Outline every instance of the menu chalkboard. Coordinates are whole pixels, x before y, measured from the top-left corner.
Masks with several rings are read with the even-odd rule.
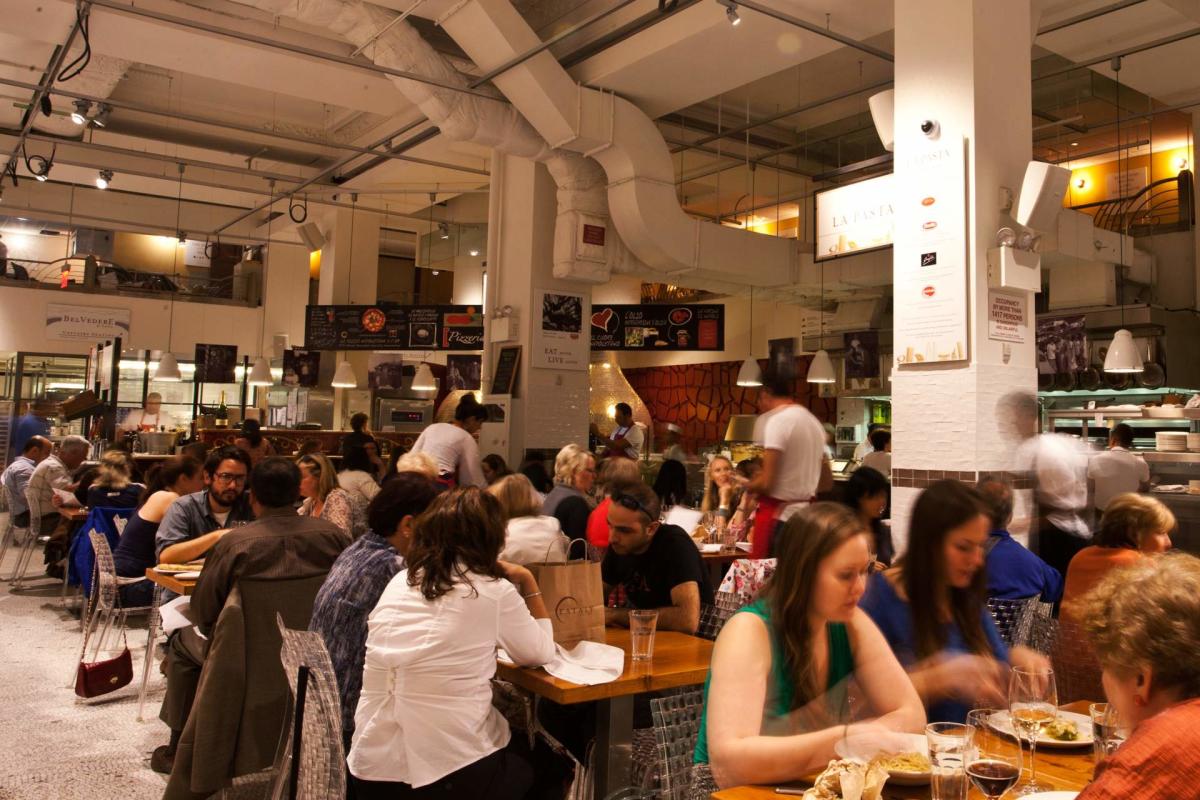
[[[715,304],[687,304],[680,305],[593,305],[591,321],[591,349],[595,351],[616,350],[654,351],[671,350],[702,351],[719,351],[724,349],[724,306]]]
[[[483,349],[483,316],[480,307],[460,305],[402,306],[398,305],[308,305],[305,332],[305,348],[309,350],[443,350],[476,351]]]
[[[490,393],[494,395],[511,395],[515,385],[521,351],[521,345],[509,345],[500,348],[495,365]]]

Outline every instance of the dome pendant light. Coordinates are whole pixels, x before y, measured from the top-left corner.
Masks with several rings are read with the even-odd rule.
[[[1105,356],[1103,370],[1108,373],[1126,374],[1143,372],[1144,368],[1140,354],[1137,350],[1131,332],[1124,327],[1124,301],[1123,290],[1124,268],[1124,246],[1128,225],[1122,225],[1119,235],[1120,251],[1118,269],[1117,301],[1121,309],[1121,328],[1117,330]],[[1116,103],[1118,159],[1118,174],[1121,174],[1121,144],[1120,117],[1121,113],[1119,72],[1121,68],[1121,57],[1114,57],[1111,63],[1117,83]]]
[[[170,382],[179,382],[183,379],[175,356],[169,352],[164,352],[160,357],[158,365],[153,377],[153,381]]]
[[[418,366],[415,373],[411,388],[415,391],[436,391],[438,386],[434,377],[432,371],[427,363],[422,362]]]
[[[750,388],[763,386],[763,378],[761,370],[757,361],[753,356],[753,288],[751,286],[749,314],[750,321],[749,338],[750,342],[748,355],[741,367],[737,376],[736,385],[740,387]]]
[[[254,386],[269,386],[273,385],[273,381],[270,370],[270,366],[265,357],[260,356],[255,362],[252,368],[248,381],[249,385]]]
[[[335,388],[352,389],[357,387],[357,381],[353,367],[348,360],[344,360],[337,365],[331,386]]]
[[[828,353],[825,349],[820,349],[815,353],[808,372],[807,381],[811,383],[824,384],[833,384],[836,380],[836,376],[832,362]]]

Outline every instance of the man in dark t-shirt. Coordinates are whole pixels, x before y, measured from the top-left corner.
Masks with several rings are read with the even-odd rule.
[[[614,493],[609,513],[610,544],[602,565],[602,575],[607,597],[613,597],[615,589],[620,607],[606,608],[606,624],[628,626],[628,609],[658,609],[657,629],[694,633],[699,625],[701,605],[713,603],[713,589],[697,547],[680,527],[659,523],[660,504],[656,494],[643,484],[631,484]]]

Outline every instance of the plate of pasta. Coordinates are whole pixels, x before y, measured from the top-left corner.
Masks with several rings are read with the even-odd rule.
[[[851,745],[845,741],[839,742],[834,748],[839,757],[857,759],[878,765],[887,771],[891,784],[911,786],[928,784],[931,779],[931,767],[928,755],[928,746],[925,736],[920,734],[896,734],[890,735],[887,744],[875,746],[857,742]]]

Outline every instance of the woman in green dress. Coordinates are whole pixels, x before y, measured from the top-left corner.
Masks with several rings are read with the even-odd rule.
[[[709,764],[717,787],[782,783],[819,770],[835,757],[834,747],[841,739],[864,740],[886,746],[896,732],[921,732],[926,718],[918,695],[875,624],[858,606],[874,557],[871,534],[855,514],[839,504],[818,503],[791,517],[778,536],[776,570],[759,597],[726,622],[715,645],[706,693],[706,705],[696,749],[696,763]],[[875,719],[852,723],[852,708],[866,707]]]

